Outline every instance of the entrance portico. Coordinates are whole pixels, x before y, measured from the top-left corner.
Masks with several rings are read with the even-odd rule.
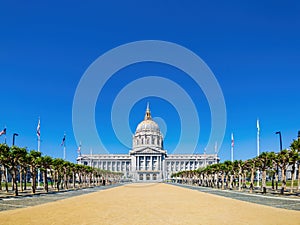
[[[134,163],[132,166],[132,174],[136,182],[155,182],[163,180],[165,176],[165,162],[166,152],[165,150],[150,148],[151,147],[146,147],[146,148],[131,150],[130,153]]]

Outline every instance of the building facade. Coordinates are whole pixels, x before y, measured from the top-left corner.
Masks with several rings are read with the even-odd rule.
[[[217,154],[167,154],[167,152],[163,146],[164,141],[163,136],[157,123],[152,120],[149,104],[147,107],[144,119],[137,127],[132,139],[132,148],[129,152],[129,154],[89,154],[80,155],[77,159],[77,163],[87,165],[100,169],[119,172],[123,173],[125,179],[129,179],[135,182],[159,182],[170,178],[173,173],[186,170],[193,170],[220,162]]]

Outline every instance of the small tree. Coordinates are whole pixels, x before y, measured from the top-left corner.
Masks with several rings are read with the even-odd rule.
[[[38,163],[40,166],[41,172],[43,173],[43,177],[44,189],[47,193],[49,189],[48,186],[48,179],[47,172],[48,168],[50,171],[51,167],[53,161],[51,157],[49,156],[43,156],[38,159]]]
[[[286,171],[288,164],[289,159],[288,158],[288,150],[285,149],[281,151],[280,152],[278,155],[278,164],[281,170],[281,183],[282,181],[281,188],[281,194],[284,194],[284,192],[286,188]]]
[[[18,191],[17,178],[19,170],[20,161],[24,158],[26,157],[27,152],[25,148],[20,148],[16,146],[12,146],[11,149],[9,158],[10,160],[10,170],[12,175],[13,183],[13,188],[15,192],[15,196],[18,196]]]
[[[298,174],[297,187],[298,185],[297,189],[299,192],[300,188],[300,156],[299,158],[300,150],[300,138],[297,138],[299,139],[293,141],[291,145],[292,146],[290,146],[293,151],[297,152],[298,156],[297,163],[296,161],[298,168]]]
[[[29,159],[28,161],[30,168],[31,177],[32,181],[32,193],[36,193],[36,189],[37,173],[37,169],[39,166],[41,154],[42,153],[34,150],[32,150],[29,152],[28,159]]]
[[[9,167],[11,161],[10,156],[10,149],[8,145],[4,144],[0,144],[0,163],[2,166],[5,183],[5,188],[7,193],[8,191],[8,182],[7,171]]]

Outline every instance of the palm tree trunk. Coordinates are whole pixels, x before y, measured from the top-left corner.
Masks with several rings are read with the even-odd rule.
[[[2,179],[4,171],[4,166],[1,165],[0,176],[0,192],[2,189]]]
[[[254,174],[255,170],[252,166],[251,171],[250,186],[250,191],[248,192],[252,193],[253,192],[254,184]]]
[[[281,194],[284,194],[284,192],[286,188],[286,179],[285,170],[284,166],[281,170],[282,176],[280,177],[282,177],[281,181],[282,179],[281,190]]]
[[[238,177],[238,191],[241,191],[241,175],[239,172]]]
[[[223,191],[225,188],[225,184],[224,180],[225,178],[225,174],[223,172],[221,177],[222,181],[222,187]]]
[[[23,171],[21,168],[20,173],[20,189],[22,193],[23,191],[23,178],[22,180],[23,176]]]
[[[230,181],[229,188],[232,189],[233,189],[233,174],[231,174],[230,177]]]
[[[14,169],[13,172],[13,185],[15,193],[15,194],[13,195],[18,196],[18,192],[17,177],[17,169]]]
[[[32,193],[35,194],[36,192],[36,176],[35,169],[32,169],[31,173],[32,175]]]
[[[57,178],[56,187],[58,192],[60,188],[59,189],[60,183],[60,175],[61,174],[57,173]]]
[[[4,173],[5,187],[7,194],[9,192],[8,187],[8,179],[7,174],[8,176],[7,171],[9,169],[5,168],[4,169]]]
[[[293,193],[294,186],[294,182],[295,168],[295,162],[292,167],[291,177],[292,175],[291,179],[292,177],[291,182],[291,188],[290,193]]]
[[[63,188],[68,189],[68,183],[67,174],[68,173],[64,172],[64,185],[65,187]]]
[[[277,192],[278,188],[278,182],[279,178],[277,177],[279,177],[278,173],[278,169],[276,169],[275,176],[275,189]]]
[[[72,181],[73,179],[73,189],[77,188],[76,187],[76,179],[75,181],[76,178],[75,173],[73,170],[72,177],[73,175]]]
[[[27,168],[25,168],[24,179],[24,190],[27,190]]]
[[[92,176],[90,172],[89,177],[89,187],[91,187]]]
[[[264,168],[262,171],[262,191],[264,195],[266,192],[266,171]]]
[[[44,187],[44,189],[47,193],[48,191],[48,183],[47,174],[47,170],[46,168],[43,172]]]
[[[247,178],[246,170],[243,175],[243,187],[246,188],[247,188],[246,183],[246,176]]]
[[[297,189],[299,192],[300,188],[300,161],[298,161],[298,183],[297,181],[298,185]]]

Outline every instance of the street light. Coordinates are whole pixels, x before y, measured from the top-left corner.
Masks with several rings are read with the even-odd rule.
[[[15,133],[13,135],[13,147],[15,144],[15,136],[19,136],[17,135],[19,134]]]
[[[282,151],[282,140],[281,131],[277,131],[276,134],[279,134],[280,142],[280,151]],[[279,171],[279,167],[277,163],[276,173],[278,176]],[[278,188],[278,182],[276,182],[275,186],[276,184],[276,191]],[[273,180],[275,179],[272,179],[272,188],[274,188],[274,185]],[[275,177],[275,174],[274,175]]]
[[[280,142],[280,150],[282,150],[282,140],[281,131],[277,131],[276,134],[279,134]],[[298,134],[299,136],[299,133]]]

